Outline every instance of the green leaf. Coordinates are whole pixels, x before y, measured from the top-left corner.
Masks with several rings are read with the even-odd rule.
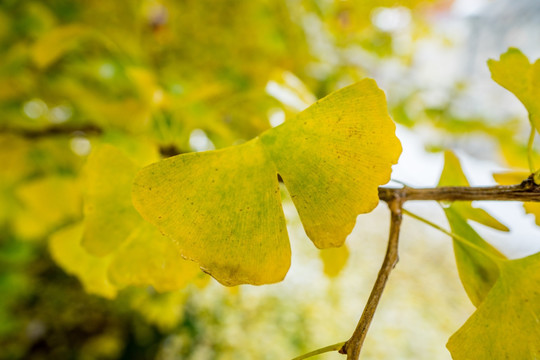
[[[455,360],[465,360],[488,359],[492,360],[517,359],[540,359],[540,286],[540,252],[525,258],[503,262],[500,271],[500,276],[484,301],[467,321],[449,340],[447,346]]]
[[[498,263],[494,261],[489,257],[473,248],[455,240],[453,242],[456,261],[460,279],[469,298],[474,305],[478,307],[482,302],[497,279],[499,275],[499,270]],[[477,246],[498,258],[505,259],[503,255],[487,242],[472,228],[455,208],[452,206],[444,210],[453,233],[458,235],[466,239],[471,243]]]
[[[499,61],[491,59],[487,62],[492,75],[493,80],[514,94],[523,104],[527,110],[533,127],[540,132],[540,59],[533,64],[530,63],[528,59],[519,49],[513,48],[509,48],[507,52],[502,54]]]
[[[452,151],[445,151],[444,166],[438,186],[470,186],[468,181],[463,171],[458,158]],[[459,201],[461,202],[453,202],[451,205],[460,215],[466,219],[474,221],[501,231],[510,231],[507,227],[482,209],[473,207],[471,202]]]
[[[372,80],[367,79],[332,94],[314,104],[296,117],[242,145],[209,152],[180,155],[143,168],[135,179],[133,197],[135,206],[144,218],[153,223],[165,234],[178,242],[183,255],[198,262],[202,268],[224,284],[233,286],[241,283],[262,284],[283,280],[290,263],[290,251],[283,212],[281,207],[277,176],[279,172],[291,195],[308,236],[320,248],[341,246],[354,226],[358,214],[371,211],[378,203],[378,186],[389,181],[392,164],[396,163],[402,148],[394,134],[395,126],[387,114],[385,96]]]
[[[459,276],[466,292],[471,301],[475,306],[479,306],[499,276],[498,264],[485,254],[454,239],[453,245]],[[453,233],[462,237],[497,258],[506,259],[503,255],[487,242],[468,224],[466,220],[472,220],[503,231],[509,231],[506,227],[482,209],[474,208],[470,202],[452,202],[444,210]],[[458,158],[450,151],[445,151],[445,163],[438,186],[469,186],[469,183],[462,169]]]

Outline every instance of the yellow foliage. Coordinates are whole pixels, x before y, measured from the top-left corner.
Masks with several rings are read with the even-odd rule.
[[[43,237],[56,227],[63,225],[64,221],[80,217],[82,205],[79,185],[75,178],[64,176],[53,175],[28,182],[23,184],[17,188],[16,195],[22,204],[22,210],[15,219],[14,225],[17,232],[22,238],[35,239]]]
[[[110,261],[110,257],[100,258],[92,256],[85,251],[80,244],[83,230],[83,223],[78,223],[64,228],[52,235],[49,241],[49,249],[54,260],[67,272],[77,276],[88,293],[99,295],[108,298],[115,298],[117,291],[116,287],[108,280],[107,271]]]
[[[349,258],[349,249],[345,244],[340,247],[324,249],[320,250],[319,255],[323,263],[323,270],[326,275],[330,277],[334,277],[338,276],[345,266]]]
[[[540,254],[535,254],[525,258],[504,262],[501,267],[499,277],[486,298],[476,311],[467,321],[449,340],[447,346],[452,355],[453,359],[459,360],[480,359],[500,360],[507,359],[534,359],[540,357],[539,341],[540,337],[540,328],[537,323],[540,316],[540,294],[537,287],[540,282]]]
[[[354,226],[358,214],[371,211],[378,203],[378,186],[389,181],[392,164],[396,163],[402,148],[394,134],[395,126],[387,114],[385,97],[374,81],[367,79],[332,94],[314,104],[296,117],[242,145],[221,150],[181,155],[150,165],[139,172],[134,183],[134,204],[144,218],[157,225],[165,234],[178,242],[183,255],[198,262],[204,270],[226,285],[235,285],[243,283],[262,284],[280,281],[286,273],[290,262],[290,252],[276,174],[281,175],[290,193],[308,235],[318,248],[341,246]]]
[[[537,100],[540,99],[540,59],[531,64],[526,56],[518,49],[514,48],[510,48],[506,53],[502,54],[499,61],[491,59],[488,63],[493,79],[499,84],[514,94],[523,104],[529,113],[529,117],[532,125],[538,131],[540,131],[540,102]]]

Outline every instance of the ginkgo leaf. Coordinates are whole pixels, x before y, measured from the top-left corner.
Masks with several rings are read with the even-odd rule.
[[[482,302],[498,277],[498,266],[491,258],[473,248],[458,241],[454,240],[453,245],[459,276],[466,292],[472,303],[477,306]],[[466,239],[471,243],[496,257],[504,259],[503,255],[487,242],[468,224],[466,220],[472,220],[502,230],[509,230],[481,208],[473,208],[471,202],[454,202],[448,206],[444,210],[450,226],[453,233]],[[468,180],[463,172],[458,158],[451,151],[445,151],[445,163],[438,186],[469,186]]]
[[[444,166],[438,186],[470,186],[468,181],[463,171],[458,157],[452,151],[445,151],[444,158]],[[461,216],[465,218],[493,228],[502,231],[510,231],[507,227],[481,208],[477,208],[473,207],[471,202],[459,201],[461,202],[453,202],[451,205]]]
[[[378,203],[378,187],[390,179],[391,165],[396,163],[401,151],[401,145],[395,135],[395,126],[388,116],[384,94],[371,79],[367,79],[332,94],[314,104],[296,117],[244,144],[216,151],[180,155],[149,166],[140,171],[135,179],[133,197],[135,206],[144,218],[153,223],[165,234],[178,242],[183,255],[198,262],[204,270],[226,285],[234,285],[242,283],[261,284],[281,281],[290,265],[290,251],[280,199],[277,175],[281,175],[297,209],[307,234],[318,248],[341,246],[354,226],[358,214],[371,211]]]
[[[540,92],[540,58],[532,65],[528,59],[519,49],[513,48],[509,48],[507,52],[502,54],[499,61],[491,59],[487,62],[492,75],[493,80],[514,94],[523,104],[529,113],[530,119],[532,124],[537,131],[540,131]]]
[[[153,226],[142,219],[131,203],[131,189],[133,178],[138,169],[122,151],[110,145],[104,145],[93,150],[85,167],[86,180],[85,209],[86,216],[81,244],[90,253],[86,256],[96,255],[108,260],[107,274],[114,285],[119,288],[131,285],[152,285],[158,292],[179,289],[195,278],[200,271],[197,265],[182,258],[178,248],[171,240],[165,237]]]
[[[90,155],[84,170],[85,178],[84,210],[85,220],[85,228],[82,241],[82,245],[92,254],[98,256],[104,256],[115,250],[120,244],[126,240],[134,229],[141,221],[140,216],[133,207],[131,200],[131,183],[138,169],[134,164],[115,147],[108,145],[104,145],[97,151],[93,151]]]
[[[159,292],[163,292],[181,289],[201,272],[199,268],[195,263],[182,259],[178,248],[172,241],[164,236],[151,224],[141,221],[139,227],[132,232],[124,245],[114,253],[114,257],[108,269],[109,277],[114,284],[121,288],[130,285],[146,285],[150,284]]]
[[[289,192],[308,236],[318,248],[340,247],[354,227],[357,215],[369,212],[375,208],[379,202],[377,189],[379,185],[384,184],[390,180],[391,165],[396,163],[401,152],[401,146],[394,134],[395,126],[388,114],[384,95],[373,80],[368,79],[342,89],[320,100],[289,121],[262,134],[260,138],[271,157]]]
[[[60,265],[65,271],[78,277],[83,285],[86,292],[102,296],[108,298],[115,298],[117,291],[116,287],[108,280],[107,271],[111,259],[108,257],[99,258],[88,254],[80,244],[80,240],[83,232],[83,223],[78,223],[64,228],[58,231],[51,236],[49,240],[49,248],[52,256],[56,263]]]
[[[488,359],[492,360],[515,359],[540,359],[540,320],[540,252],[525,258],[502,262],[500,270],[500,276],[484,301],[467,321],[449,340],[447,346],[455,360],[465,360]]]
[[[498,264],[485,254],[460,242],[453,240],[454,250],[459,276],[465,290],[473,305],[478,306],[480,305],[499,276],[499,271]],[[445,213],[453,233],[466,239],[471,243],[488,253],[505,260],[505,256],[484,240],[466,221],[453,206],[445,209]]]
[[[343,246],[336,248],[332,248],[324,249],[320,250],[319,255],[323,263],[323,270],[326,275],[330,277],[335,277],[339,275],[347,263],[350,254],[348,247],[344,244]]]
[[[17,188],[16,193],[17,198],[21,201],[23,208],[21,212],[15,219],[15,229],[20,236],[27,239],[38,239],[44,236],[67,220],[79,217],[81,212],[81,201],[80,190],[75,178],[68,176],[63,176],[55,175],[36,179],[23,184]]]
[[[290,266],[290,250],[284,216],[280,204],[280,193],[276,170],[257,138],[247,143],[227,149],[202,153],[192,153],[167,159],[145,168],[138,175],[134,184],[134,204],[143,216],[157,225],[165,234],[178,241],[183,255],[198,262],[203,269],[211,274],[219,281],[227,285],[235,285],[241,283],[263,284],[282,280]]]

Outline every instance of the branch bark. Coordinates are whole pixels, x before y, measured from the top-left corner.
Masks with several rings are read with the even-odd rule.
[[[496,201],[540,202],[540,185],[535,184],[535,183],[532,175],[520,184],[507,186],[469,187],[447,187],[425,188],[413,188],[409,187],[397,188],[393,188],[379,187],[379,199],[387,202],[391,201],[397,197],[404,201],[425,200],[446,201],[473,201],[477,200]]]
[[[362,315],[354,332],[350,339],[343,345],[339,352],[343,354],[347,354],[347,360],[358,360],[361,350],[369,328],[390,274],[398,261],[398,248],[400,229],[402,218],[402,212],[401,210],[403,201],[398,195],[388,202],[391,213],[391,222],[390,231],[387,249],[384,260]]]

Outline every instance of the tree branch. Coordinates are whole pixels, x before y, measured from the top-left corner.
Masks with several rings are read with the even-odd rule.
[[[103,133],[103,129],[93,124],[85,124],[81,125],[55,125],[39,129],[34,129],[16,128],[4,126],[0,127],[0,133],[4,133],[16,135],[28,139],[36,139],[54,136],[65,135],[70,135],[76,133],[83,133],[89,135],[100,135]]]
[[[400,228],[402,220],[402,215],[401,210],[403,201],[398,195],[388,202],[391,213],[391,223],[387,251],[382,265],[362,315],[352,336],[344,345],[339,352],[343,354],[347,354],[347,360],[358,360],[362,347],[364,341],[383,292],[390,274],[392,270],[398,262],[398,247]]]
[[[406,186],[402,188],[393,188],[379,187],[379,199],[388,203],[391,213],[391,223],[387,251],[382,265],[362,315],[352,336],[338,352],[347,355],[347,360],[358,360],[364,341],[390,274],[398,260],[398,249],[399,235],[402,218],[402,206],[404,202],[420,200],[449,201],[473,201],[477,200],[506,201],[540,202],[540,186],[535,183],[532,175],[520,184],[508,186],[468,187],[413,188]]]
[[[403,202],[416,200],[455,201],[473,201],[477,200],[502,201],[540,202],[540,185],[535,184],[532,174],[531,176],[518,185],[502,186],[474,187],[447,187],[425,188],[412,188],[406,186],[402,188],[393,188],[379,187],[379,198],[386,202],[392,201],[397,198],[401,198]]]

